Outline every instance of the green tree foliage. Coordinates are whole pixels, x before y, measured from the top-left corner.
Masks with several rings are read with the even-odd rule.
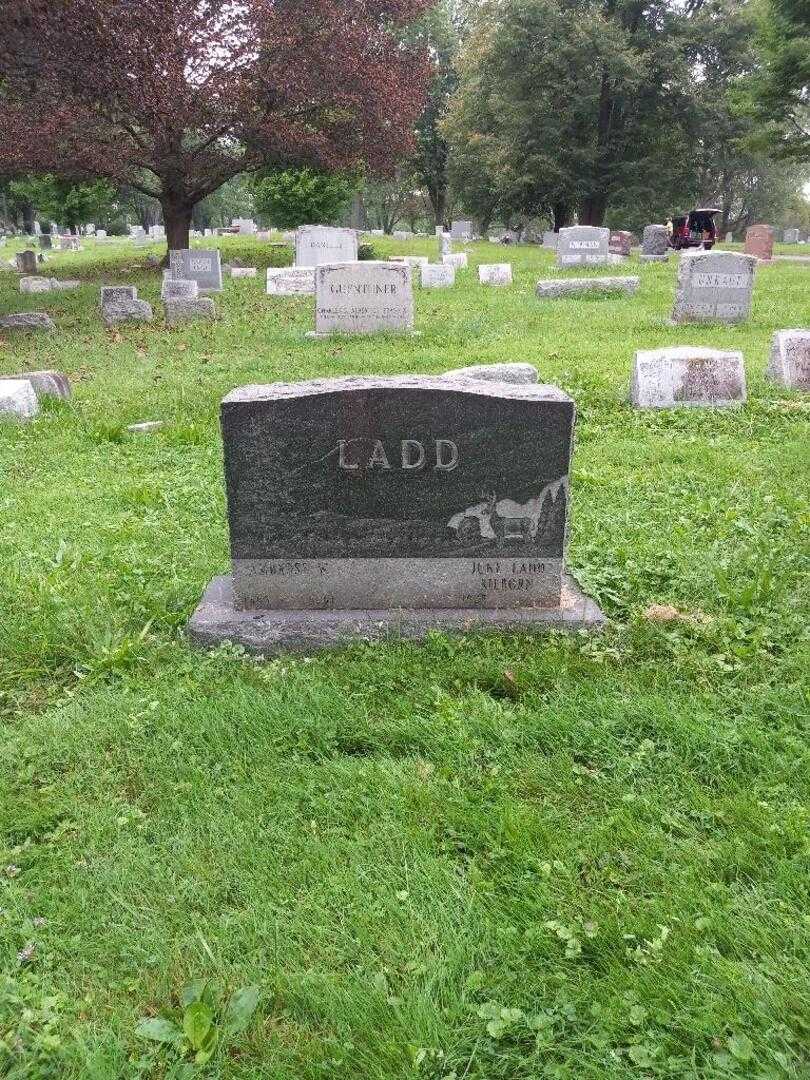
[[[765,59],[765,71],[757,83],[755,90],[760,116],[775,124],[775,143],[781,155],[801,161],[810,161],[810,3],[806,0],[766,0],[760,37]]]
[[[52,219],[74,230],[85,223],[105,220],[111,213],[116,193],[114,188],[104,180],[79,183],[50,174],[37,175],[10,182],[8,186],[10,196],[22,208],[29,206],[42,217],[48,220]]]
[[[357,186],[356,178],[345,175],[322,173],[309,168],[269,172],[255,181],[255,203],[257,211],[268,218],[273,225],[282,228],[294,228],[304,224],[331,223],[338,219],[348,205]]]

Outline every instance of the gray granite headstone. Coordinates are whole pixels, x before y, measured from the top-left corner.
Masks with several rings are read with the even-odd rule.
[[[773,381],[786,388],[810,391],[810,329],[789,329],[777,331],[773,337],[767,375]]]
[[[47,313],[39,312],[26,312],[22,313],[15,313],[0,317],[0,330],[32,332],[53,332],[56,328],[55,324]]]
[[[41,233],[39,237],[39,242],[41,250],[52,250],[52,236],[48,233]]]
[[[420,269],[421,284],[423,288],[438,288],[451,287],[455,285],[455,276],[456,272],[454,266],[447,265],[443,264],[433,264],[423,265]]]
[[[559,230],[557,248],[557,264],[559,268],[604,264],[608,261],[610,229],[588,226],[576,226]]]
[[[641,350],[636,352],[631,384],[631,402],[638,408],[669,408],[677,406],[715,407],[739,404],[746,400],[746,379],[742,353],[738,351],[723,351],[702,347],[679,346],[652,350]]]
[[[313,267],[328,264],[357,261],[358,255],[357,233],[351,229],[314,225],[300,226],[295,235],[295,266],[300,267]]]
[[[783,238],[785,244],[795,244],[799,243],[800,237],[800,230],[797,228],[789,228],[784,230]]]
[[[123,285],[121,286],[102,286],[100,290],[100,305],[103,312],[106,307],[130,300],[136,300],[138,297],[137,287],[129,285]]]
[[[209,297],[201,297],[197,298],[183,298],[165,299],[165,321],[167,326],[172,327],[191,320],[204,320],[211,321],[216,318],[216,308],[213,300]]]
[[[545,230],[542,235],[542,246],[547,247],[552,249],[556,249],[558,240],[558,233],[552,230]]]
[[[67,375],[62,372],[54,370],[41,370],[21,373],[9,376],[0,376],[0,383],[11,380],[24,380],[29,382],[38,397],[44,396],[62,399],[68,399],[71,395],[71,387]]]
[[[164,301],[176,299],[196,299],[199,295],[199,286],[197,281],[170,277],[164,277],[161,289],[161,297]]]
[[[557,388],[424,376],[347,378],[240,388],[224,398],[221,413],[233,574],[212,584],[190,622],[189,633],[196,642],[236,641],[264,654],[386,636],[420,637],[433,628],[470,630],[477,626],[596,625],[603,617],[563,574],[575,408],[572,400]]]
[[[689,322],[712,321],[738,322],[746,320],[750,313],[755,271],[758,259],[752,255],[718,250],[706,251],[696,250],[684,252],[680,257],[675,300],[672,317],[674,322]]]
[[[650,224],[644,227],[642,238],[641,260],[649,262],[656,261],[666,261],[669,256],[669,233],[665,224]]]
[[[412,271],[409,266],[375,261],[316,267],[315,273],[316,305],[315,336],[334,333],[365,334],[383,331],[411,331],[414,323],[414,306],[412,286]]]
[[[126,322],[151,322],[153,318],[153,309],[148,302],[138,299],[124,299],[114,302],[109,302],[102,309],[102,317],[107,326],[111,326]]]
[[[169,252],[169,265],[172,278],[184,280],[192,280],[197,282],[200,294],[218,293],[223,291],[221,259],[219,249],[196,249],[175,249]]]
[[[469,220],[454,220],[451,224],[451,239],[458,240],[470,239],[473,235],[473,223]]]
[[[36,274],[37,264],[36,252],[30,249],[27,249],[18,253],[16,257],[16,262],[18,271],[23,274],[32,275]]]
[[[0,420],[12,419],[24,421],[31,419],[39,413],[39,406],[36,394],[30,381],[26,379],[8,380],[0,380]]]

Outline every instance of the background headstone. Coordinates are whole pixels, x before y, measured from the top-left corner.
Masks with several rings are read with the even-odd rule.
[[[746,380],[742,353],[735,351],[726,352],[702,347],[678,347],[636,352],[631,384],[631,401],[637,408],[668,408],[678,406],[724,406],[737,404],[746,401]]]
[[[102,311],[108,306],[127,301],[135,301],[138,296],[137,287],[128,285],[121,285],[119,286],[102,286],[100,290],[100,304]]]
[[[557,248],[557,264],[559,268],[564,268],[577,266],[605,264],[607,260],[610,233],[608,229],[589,226],[575,226],[559,230]]]
[[[744,321],[750,315],[754,278],[757,259],[749,254],[715,250],[709,251],[696,250],[685,252],[680,256],[675,300],[672,318],[675,322],[723,321],[730,322]]]
[[[115,302],[108,302],[102,309],[102,318],[108,327],[125,322],[150,322],[153,318],[153,309],[148,302],[138,299],[123,299]]]
[[[536,288],[537,297],[543,299],[553,299],[586,293],[619,293],[634,294],[639,288],[640,280],[638,276],[627,275],[627,276],[556,279],[540,280]]]
[[[31,419],[39,413],[39,406],[36,394],[29,379],[14,379],[0,380],[0,420],[12,419],[24,421]]]
[[[51,291],[51,282],[49,278],[37,276],[22,276],[19,281],[19,289],[20,293],[25,294],[42,293]]]
[[[172,277],[184,280],[193,280],[197,282],[200,294],[218,293],[223,291],[221,257],[218,249],[196,249],[175,249],[169,252],[169,265]]]
[[[295,234],[295,266],[300,267],[312,267],[329,264],[358,261],[358,247],[357,234],[353,229],[337,228],[315,225],[306,225],[299,228]]]
[[[52,250],[52,236],[48,233],[40,233],[39,240],[40,249],[44,251],[47,250]]]
[[[16,255],[16,263],[18,271],[23,274],[30,275],[35,275],[37,270],[37,263],[36,252],[30,249],[26,249]]]
[[[167,299],[164,304],[166,325],[172,327],[191,320],[204,320],[211,321],[216,318],[216,310],[214,302],[210,297],[200,297],[198,298],[185,298]]]
[[[630,256],[633,239],[633,234],[625,230],[615,230],[610,232],[609,243],[609,253],[616,254],[622,256]]]
[[[642,238],[642,248],[641,257],[642,261],[666,261],[669,256],[669,235],[666,225],[658,224],[650,224],[644,227]]]
[[[770,261],[773,257],[774,231],[769,225],[760,224],[749,227],[746,231],[744,252],[764,261]]]
[[[479,276],[479,281],[482,285],[499,286],[507,286],[512,284],[512,267],[510,263],[500,263],[498,264],[480,264],[478,268]]]
[[[558,233],[552,230],[545,230],[542,235],[542,246],[547,247],[552,249],[556,249],[558,240]]]
[[[777,331],[773,337],[767,375],[774,382],[789,389],[810,390],[810,329],[790,329]]]
[[[799,243],[800,237],[800,230],[797,228],[789,228],[784,230],[784,243],[789,244],[795,244]]]
[[[457,252],[442,256],[442,265],[450,266],[457,270],[468,268],[468,255],[464,252]]]
[[[421,284],[423,288],[441,288],[455,286],[455,267],[451,265],[447,265],[443,264],[430,264],[424,265],[420,268]]]
[[[268,295],[280,296],[313,295],[315,291],[315,267],[284,267],[284,268],[267,268],[267,285],[266,290]]]
[[[161,289],[161,297],[164,301],[176,299],[195,299],[199,297],[199,286],[197,281],[164,276]]]
[[[453,240],[461,240],[470,239],[473,235],[473,223],[468,220],[454,220],[451,224],[451,230],[450,235]]]
[[[481,365],[452,369],[445,373],[445,377],[461,379],[468,379],[521,384],[536,384],[539,380],[538,368],[528,363],[516,362],[507,362]]]
[[[729,244],[733,243],[733,232],[730,231],[725,234],[725,244]]]
[[[31,332],[53,332],[56,328],[55,324],[47,313],[39,312],[25,312],[23,313],[14,313],[4,316],[0,316],[0,330]]]
[[[412,269],[408,266],[376,261],[366,261],[357,263],[317,267],[315,271],[316,305],[316,334],[342,333],[351,334],[364,334],[382,331],[412,331],[414,320],[414,307],[412,287]]]

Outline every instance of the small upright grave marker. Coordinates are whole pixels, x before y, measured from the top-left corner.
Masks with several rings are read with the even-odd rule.
[[[0,420],[10,419],[24,421],[32,419],[39,411],[37,396],[30,381],[26,379],[7,379],[0,381]]]
[[[172,277],[184,280],[192,280],[197,282],[200,294],[218,293],[223,291],[221,257],[218,249],[195,249],[172,250],[169,254],[169,264]]]
[[[482,264],[478,266],[479,276],[479,281],[482,285],[501,286],[507,286],[512,284],[512,267],[510,263],[500,263],[498,264]]]
[[[454,220],[451,224],[451,231],[450,235],[453,240],[469,240],[473,235],[473,225],[471,221],[467,220]]]
[[[773,337],[767,375],[771,380],[786,388],[810,391],[810,329],[790,329],[776,332]]]
[[[744,250],[746,254],[750,254],[763,261],[770,261],[773,257],[774,231],[769,225],[757,224],[746,229]]]
[[[37,259],[36,252],[30,249],[26,249],[16,255],[16,261],[17,269],[21,274],[30,275],[35,275],[37,270]]]
[[[284,268],[267,268],[267,283],[266,290],[268,295],[282,296],[311,295],[315,293],[315,267],[284,267]]]
[[[726,352],[702,347],[673,347],[636,352],[631,384],[631,402],[638,408],[669,408],[677,406],[705,406],[713,407],[739,404],[746,400],[746,381],[742,353],[735,351]]]
[[[666,225],[660,224],[649,224],[643,229],[641,260],[643,262],[667,261],[669,256],[669,235]]]
[[[423,288],[441,288],[454,286],[455,282],[455,267],[451,265],[447,265],[443,264],[432,264],[424,265],[420,268],[421,278],[421,284]]]
[[[625,257],[630,255],[633,238],[633,234],[625,230],[615,230],[610,233],[609,242],[609,253]]]

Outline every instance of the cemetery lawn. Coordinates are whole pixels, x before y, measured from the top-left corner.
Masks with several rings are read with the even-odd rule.
[[[58,367],[74,381],[72,402],[47,404],[35,424],[0,426],[0,746],[0,1076],[104,1080],[201,1076],[234,1080],[597,1080],[630,1077],[807,1077],[810,1066],[808,943],[807,565],[809,401],[763,380],[772,331],[809,325],[810,266],[777,262],[758,269],[752,318],[744,326],[669,327],[676,263],[608,269],[642,274],[639,296],[536,301],[536,279],[556,276],[550,252],[476,244],[454,290],[417,293],[417,338],[309,341],[313,300],[265,297],[266,246],[238,239],[221,241],[225,255],[260,267],[260,280],[226,280],[218,323],[166,331],[160,317],[159,272],[143,268],[147,249],[89,243],[81,254],[53,254],[45,272],[86,281],[77,292],[20,297],[15,273],[0,273],[0,313],[45,309],[59,325],[56,335],[0,339],[0,372]],[[228,646],[206,655],[185,643],[182,629],[209,580],[229,567],[217,403],[239,384],[360,373],[438,372],[463,363],[530,361],[579,403],[569,566],[612,620],[601,635],[433,637],[426,645],[361,646],[344,653],[259,662]],[[751,400],[739,409],[633,412],[625,402],[634,349],[689,343],[744,350]],[[183,1022],[182,990],[198,979],[219,996],[255,985],[259,1004],[244,1030],[230,1033],[225,1009],[216,1007],[211,1060],[196,1065],[188,1043],[148,1041],[138,1030],[145,1017]],[[156,309],[156,323],[105,330],[99,315],[99,284],[133,282]],[[476,264],[510,260],[516,273],[513,288],[479,288]],[[376,241],[378,251],[436,255],[432,240]],[[200,1004],[185,1010],[187,1038],[201,1043],[211,1018]],[[156,418],[167,426],[150,436],[127,434],[126,425]],[[651,605],[672,605],[683,617],[662,623],[644,614]],[[171,1037],[167,1021],[146,1030]]]

